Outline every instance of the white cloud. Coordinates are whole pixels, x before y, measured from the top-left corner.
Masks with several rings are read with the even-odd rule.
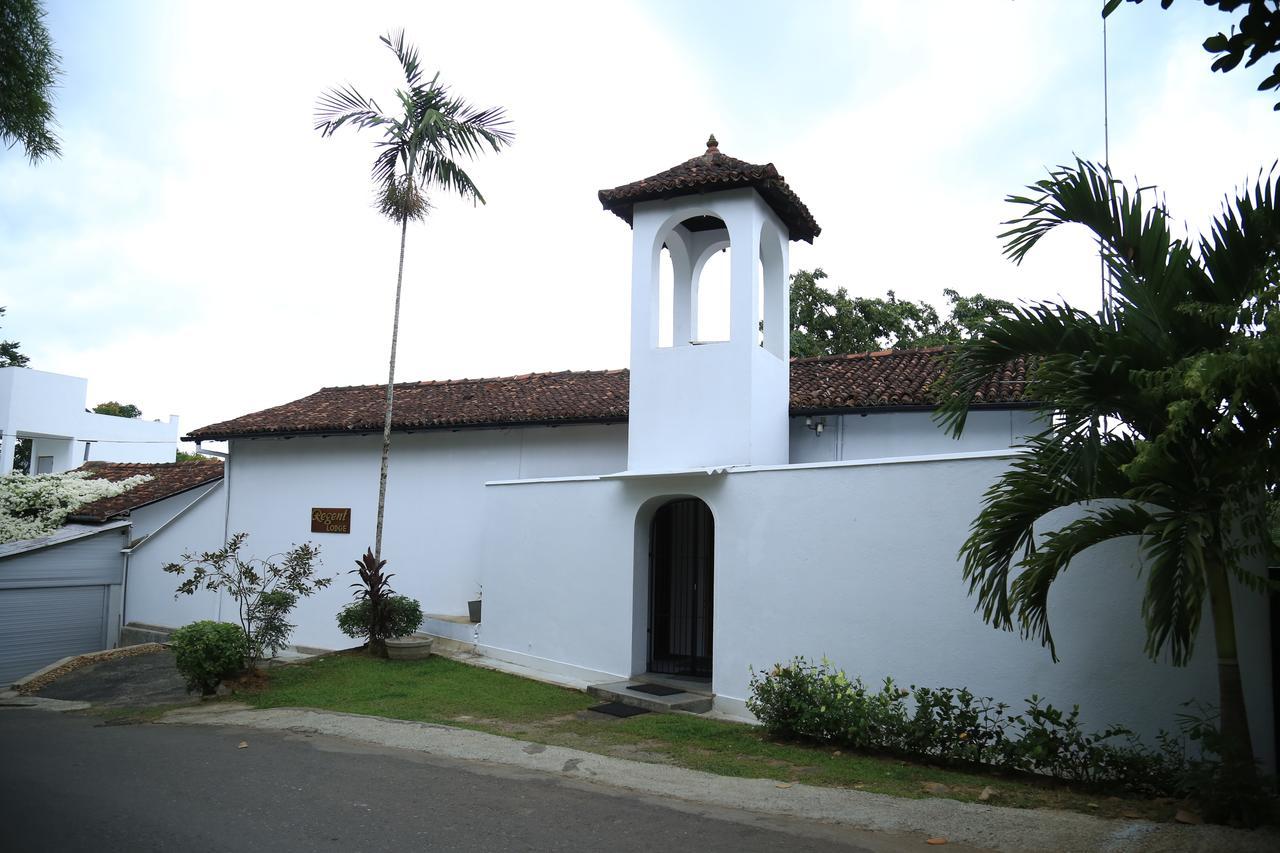
[[[0,156],[0,229],[0,273],[5,338],[19,338],[40,368],[91,377],[91,398],[137,402],[149,418],[180,412],[186,429],[287,401],[327,384],[372,383],[384,378],[398,233],[370,207],[371,137],[353,133],[323,140],[312,130],[314,98],[328,86],[351,81],[387,103],[398,69],[376,35],[398,24],[420,45],[425,63],[474,103],[506,105],[518,136],[513,148],[475,163],[473,173],[490,203],[478,209],[444,197],[427,223],[410,231],[398,377],[416,379],[626,364],[630,238],[625,223],[598,208],[596,190],[642,177],[699,153],[707,131],[716,130],[727,154],[777,164],[825,227],[815,246],[795,248],[792,268],[820,266],[857,292],[939,300],[942,287],[1024,298],[1068,297],[1095,306],[1097,263],[1085,236],[1057,234],[1019,270],[1000,257],[999,221],[1011,213],[1001,198],[1073,153],[1100,154],[1100,92],[1086,78],[1096,72],[1096,14],[1034,4],[931,4],[923,14],[880,3],[835,12],[825,23],[797,10],[786,27],[821,26],[824,49],[847,40],[849,80],[810,79],[803,55],[775,72],[823,108],[784,128],[764,103],[745,111],[727,106],[750,99],[724,61],[710,61],[679,19],[640,4],[225,4],[172,7],[137,34],[140,70],[102,64],[66,83],[75,95],[112,97],[111,123],[73,109],[64,116],[65,157],[33,169],[11,152]],[[1157,65],[1140,68],[1142,93],[1113,100],[1113,161],[1169,187],[1170,203],[1192,215],[1258,166],[1274,120],[1264,97],[1209,74],[1203,52],[1179,42]],[[716,38],[733,40],[737,24],[730,16]]]

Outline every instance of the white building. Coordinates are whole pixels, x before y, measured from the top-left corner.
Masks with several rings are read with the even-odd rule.
[[[155,578],[163,564],[184,550],[214,551],[224,539],[224,505],[221,498],[222,463],[217,460],[171,461],[161,464],[89,462],[83,468],[95,478],[119,481],[143,474],[150,479],[115,497],[103,498],[77,508],[66,524],[46,536],[0,544],[0,688],[66,656],[110,648],[118,642],[125,611],[131,609],[131,575]],[[173,615],[184,625],[180,603],[174,602]],[[144,597],[159,587],[146,583],[140,592]]]
[[[88,461],[163,463],[174,462],[179,431],[178,416],[170,415],[167,421],[150,421],[97,414],[87,410],[87,379],[18,367],[0,368],[0,474],[11,472],[18,440],[30,439],[32,443],[29,473],[59,473],[75,468]]]
[[[1088,552],[1055,585],[1050,609],[1061,663],[1038,645],[992,629],[976,614],[956,557],[983,495],[1034,426],[1035,409],[1023,399],[1024,366],[1016,364],[991,382],[960,441],[947,438],[932,421],[930,387],[945,363],[945,352],[924,350],[789,361],[788,248],[791,239],[813,240],[820,229],[774,168],[725,158],[713,141],[705,154],[649,179],[600,193],[602,204],[633,227],[631,369],[397,385],[384,549],[396,590],[422,600],[431,633],[474,642],[488,655],[561,676],[602,682],[655,671],[702,681],[721,710],[744,715],[750,673],[796,655],[825,656],[872,684],[890,674],[902,683],[960,687],[1016,704],[1034,692],[1063,708],[1079,703],[1087,724],[1122,723],[1150,737],[1189,699],[1216,701],[1212,640],[1202,635],[1198,657],[1185,669],[1152,662],[1144,655],[1136,543],[1116,541]],[[249,532],[248,551],[265,556],[307,539],[319,543],[328,572],[345,571],[373,540],[383,386],[327,388],[295,402],[195,430],[190,439],[230,441],[226,484],[227,530]],[[1241,593],[1237,609],[1250,716],[1260,756],[1274,756],[1268,616],[1264,598]],[[127,619],[170,626],[218,612],[216,597],[174,603],[171,577],[134,575]],[[730,251],[729,340],[696,341],[699,276],[708,257]],[[294,643],[325,647],[347,646],[333,619],[351,592],[340,582],[299,605]],[[312,513],[319,508],[350,510],[348,532],[312,532]],[[660,312],[660,267],[671,259],[672,311]],[[455,618],[483,590],[483,622],[463,626]]]

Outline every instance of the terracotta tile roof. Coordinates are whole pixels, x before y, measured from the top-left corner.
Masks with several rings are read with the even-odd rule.
[[[931,387],[941,376],[946,367],[947,351],[944,347],[927,348],[792,359],[790,375],[792,413],[815,413],[834,410],[897,407],[933,407],[937,402]],[[1027,364],[1022,358],[1009,364],[978,391],[975,405],[1026,405]]]
[[[810,243],[822,231],[807,207],[787,184],[773,164],[756,165],[722,154],[713,135],[705,153],[650,177],[611,189],[600,190],[598,196],[604,208],[613,212],[630,225],[635,203],[744,187],[754,188],[788,228],[791,240],[803,240]]]
[[[624,422],[629,411],[629,372],[625,370],[546,373],[494,378],[396,384],[393,428],[398,431],[553,424]],[[791,413],[802,414],[843,410],[934,406],[929,386],[939,378],[945,365],[945,350],[938,348],[798,359],[791,361]],[[299,400],[194,430],[185,440],[213,440],[262,435],[310,433],[381,432],[384,417],[385,385],[324,388]],[[981,393],[981,405],[1029,405],[1025,398],[1025,364],[1014,363]]]
[[[90,471],[94,478],[118,481],[137,475],[149,475],[152,479],[136,486],[118,496],[101,499],[79,507],[68,521],[101,523],[141,507],[221,479],[223,475],[223,462],[217,459],[211,459],[158,464],[101,462],[89,461],[76,470]]]

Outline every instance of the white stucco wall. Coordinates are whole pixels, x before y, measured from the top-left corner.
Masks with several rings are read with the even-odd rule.
[[[964,432],[958,439],[950,437],[937,423],[930,411],[910,411],[814,416],[814,421],[823,416],[825,421],[822,435],[806,426],[806,417],[791,417],[790,422],[791,463],[822,462],[981,451],[1008,448],[1021,442],[1024,437],[1039,432],[1035,410],[1023,409],[976,410],[969,413]]]
[[[120,418],[86,411],[87,379],[25,368],[0,368],[0,472],[11,470],[15,439],[33,438],[33,466],[40,455],[53,456],[53,473],[72,469],[87,461],[158,463],[174,461],[179,430],[178,417],[171,415],[166,421]]]
[[[626,426],[571,426],[567,427],[395,434],[392,445],[383,550],[395,591],[418,599],[426,612],[462,616],[479,589],[486,480],[605,473],[626,467]],[[351,600],[348,571],[360,555],[373,544],[378,478],[380,435],[234,440],[228,462],[230,499],[229,531],[250,533],[246,552],[258,556],[280,553],[295,543],[310,541],[320,546],[324,572],[337,578],[332,586],[297,607],[295,644],[335,648],[353,644],[336,630],[335,613]],[[311,507],[351,507],[351,534],[311,533]],[[152,620],[170,626],[160,609]]]
[[[1061,661],[1055,665],[1043,647],[984,625],[968,593],[955,557],[983,493],[1008,460],[986,458],[847,465],[633,480],[582,480],[490,486],[485,540],[485,618],[479,641],[494,654],[559,670],[575,667],[626,677],[644,668],[647,615],[647,523],[660,498],[689,495],[705,499],[716,517],[713,688],[722,707],[739,710],[748,694],[749,672],[798,655],[825,656],[873,685],[889,674],[905,684],[964,687],[1017,705],[1034,692],[1062,708],[1079,703],[1087,725],[1122,723],[1150,737],[1161,727],[1173,729],[1180,702],[1195,698],[1217,703],[1212,636],[1205,630],[1194,664],[1181,670],[1145,658],[1134,542],[1119,541],[1087,553],[1056,583],[1049,606]],[[1274,757],[1266,601],[1242,594],[1237,609],[1251,720],[1260,757]]]
[[[788,387],[787,229],[754,189],[741,189],[636,203],[633,213],[630,406],[632,431],[627,468],[636,471],[672,470],[697,465],[781,464],[787,461],[788,444],[786,418]],[[729,340],[694,346],[700,271],[709,257],[726,248],[730,251]],[[659,269],[664,245],[670,253],[674,278],[672,346],[660,346]],[[725,228],[689,233],[679,225],[692,217],[718,218]],[[761,322],[769,333],[765,348],[758,345]]]
[[[202,619],[235,618],[233,610],[220,611],[219,595],[206,591],[175,597],[175,591],[182,578],[162,572],[162,565],[180,561],[182,553],[200,553],[218,549],[224,541],[225,493],[221,482],[193,489],[131,512],[133,547],[128,554],[124,612],[124,621],[174,628]]]

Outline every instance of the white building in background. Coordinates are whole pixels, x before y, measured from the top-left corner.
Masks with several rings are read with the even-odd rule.
[[[1016,705],[1034,692],[1061,708],[1080,703],[1085,725],[1122,724],[1150,738],[1189,700],[1217,701],[1212,638],[1201,635],[1197,657],[1184,669],[1149,660],[1144,652],[1138,543],[1115,540],[1081,555],[1054,586],[1050,610],[1060,663],[1037,644],[989,627],[975,611],[957,557],[985,491],[1009,464],[1022,437],[1035,430],[1036,406],[1024,399],[1026,364],[1012,364],[983,389],[963,436],[954,441],[935,426],[930,388],[945,368],[946,352],[928,349],[789,360],[788,249],[791,240],[816,238],[819,226],[776,170],[723,156],[712,138],[705,153],[656,176],[600,193],[601,202],[633,228],[631,368],[397,385],[383,553],[398,592],[418,598],[430,614],[425,631],[474,644],[487,655],[561,677],[600,683],[653,673],[684,678],[712,694],[718,710],[744,715],[750,674],[797,655],[831,660],[873,685],[890,674],[903,684],[962,687]],[[230,441],[225,484],[226,530],[249,533],[248,552],[266,556],[308,539],[320,545],[327,572],[345,571],[373,540],[384,387],[324,388],[309,397],[193,431],[191,441]],[[1274,759],[1269,615],[1265,598],[1240,591],[1236,608],[1250,719],[1259,756]],[[172,577],[140,564],[131,574],[126,620],[170,627],[227,609],[210,593],[174,602]],[[294,643],[323,647],[347,646],[334,619],[351,592],[340,582],[298,604]],[[709,257],[729,251],[728,340],[700,340],[701,273]],[[472,626],[460,618],[482,590],[482,621]],[[339,525],[316,524],[317,517],[346,519]]]
[[[77,467],[88,461],[157,463],[174,462],[180,425],[178,416],[170,415],[167,421],[134,419],[92,413],[87,408],[88,379],[19,367],[0,368],[0,475],[12,471],[18,440],[31,439],[32,447],[29,473],[60,473]]]

